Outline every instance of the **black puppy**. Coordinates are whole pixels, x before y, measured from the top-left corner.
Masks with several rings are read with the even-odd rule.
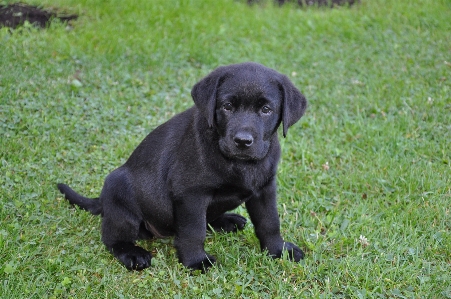
[[[129,269],[140,270],[150,266],[151,253],[135,245],[136,240],[175,235],[174,243],[180,263],[192,269],[205,270],[215,262],[215,258],[204,251],[204,242],[208,225],[219,231],[231,232],[244,227],[247,219],[237,214],[226,213],[244,203],[249,214],[262,249],[275,258],[281,257],[283,250],[287,250],[289,258],[297,262],[305,255],[297,246],[282,239],[276,202],[276,173],[280,150],[277,134],[278,127],[282,123],[284,137],[290,126],[299,120],[305,111],[307,104],[305,97],[294,87],[287,77],[273,70],[256,63],[242,63],[218,68],[195,85],[191,91],[195,106],[177,115],[151,132],[134,151],[126,163],[107,176],[99,200],[86,198],[78,194],[66,185],[58,184],[59,189],[69,201],[94,214],[102,214],[102,240],[111,253]]]

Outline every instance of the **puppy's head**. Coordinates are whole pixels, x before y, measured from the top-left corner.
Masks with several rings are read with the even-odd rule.
[[[219,135],[219,146],[222,153],[229,158],[241,160],[259,160],[264,158],[268,152],[272,136],[276,133],[278,127],[282,122],[284,138],[289,127],[298,121],[304,113],[308,103],[305,98],[286,76],[262,65],[250,62],[219,67],[196,84],[192,90],[192,96],[197,107],[206,119],[210,127],[215,127]]]

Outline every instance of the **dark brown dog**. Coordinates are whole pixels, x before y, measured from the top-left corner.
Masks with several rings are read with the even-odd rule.
[[[219,231],[231,232],[244,227],[247,219],[237,214],[226,213],[244,203],[249,214],[262,249],[275,258],[280,258],[284,249],[291,259],[298,262],[305,255],[297,246],[282,239],[276,201],[276,172],[280,154],[277,130],[282,123],[284,137],[290,126],[299,120],[304,113],[308,102],[285,76],[273,70],[256,63],[242,63],[218,68],[195,85],[191,91],[195,106],[177,115],[151,132],[134,151],[126,163],[108,175],[98,200],[83,197],[64,184],[59,184],[58,188],[70,202],[94,214],[102,214],[102,240],[111,253],[129,269],[140,270],[150,266],[151,253],[134,244],[138,239],[169,236],[175,235],[174,243],[181,263],[189,268],[204,270],[215,262],[215,258],[204,251],[204,242],[208,225]]]

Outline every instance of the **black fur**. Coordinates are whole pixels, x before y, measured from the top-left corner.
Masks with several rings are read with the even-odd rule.
[[[82,197],[65,184],[58,184],[58,188],[70,202],[94,214],[102,214],[102,240],[110,252],[129,269],[140,270],[150,266],[151,254],[134,244],[138,239],[171,236],[175,236],[174,241],[180,263],[192,269],[204,270],[215,263],[215,258],[204,251],[204,242],[208,226],[219,231],[231,232],[245,228],[246,218],[236,214],[226,213],[242,204],[246,206],[262,249],[275,258],[281,257],[283,250],[287,250],[291,259],[298,262],[305,255],[297,246],[282,239],[276,202],[276,172],[280,154],[277,129],[282,122],[285,136],[289,127],[299,120],[304,113],[308,102],[284,75],[256,63],[243,63],[218,68],[195,85],[191,91],[195,106],[177,115],[151,132],[134,151],[126,163],[108,175],[98,200]]]

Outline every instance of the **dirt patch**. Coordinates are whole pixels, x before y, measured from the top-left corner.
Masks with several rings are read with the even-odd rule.
[[[77,15],[70,15],[61,13],[51,10],[47,10],[34,6],[22,3],[13,3],[15,4],[4,5],[0,5],[0,27],[8,27],[15,28],[22,25],[27,21],[31,24],[40,27],[44,28],[48,27],[51,21],[56,18],[64,22],[72,20],[77,18]]]
[[[300,6],[326,6],[333,7],[337,5],[340,6],[352,5],[361,1],[359,0],[274,0],[275,3],[279,5],[283,5],[285,3],[290,2],[294,2],[298,4]],[[248,4],[260,3],[263,0],[247,0]]]

